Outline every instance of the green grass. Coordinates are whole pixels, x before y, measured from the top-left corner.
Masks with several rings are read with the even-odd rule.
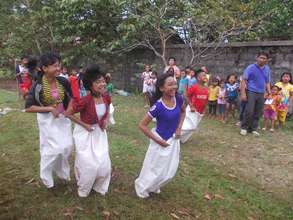
[[[105,197],[92,193],[88,198],[82,199],[77,196],[76,185],[73,174],[71,183],[67,186],[56,180],[56,190],[48,191],[39,180],[39,159],[38,132],[35,115],[14,111],[0,118],[0,219],[107,219],[107,212],[111,213],[109,219],[147,219],[151,220],[172,219],[174,214],[181,219],[225,219],[229,220],[266,219],[293,219],[292,206],[293,206],[291,181],[288,185],[283,185],[275,179],[280,178],[291,180],[291,163],[290,156],[293,152],[288,144],[293,142],[291,129],[279,131],[274,134],[265,133],[261,138],[254,138],[250,136],[243,138],[238,135],[238,130],[232,123],[224,125],[218,122],[205,119],[200,125],[200,129],[187,144],[181,146],[181,159],[179,169],[175,178],[163,188],[161,194],[145,200],[139,199],[134,193],[134,180],[139,173],[148,144],[147,138],[139,131],[137,126],[138,122],[146,111],[143,107],[142,98],[137,96],[129,97],[114,96],[116,126],[108,129],[112,167],[115,173],[110,186],[109,192]],[[21,106],[16,100],[15,93],[0,90],[0,107],[8,106],[12,107]],[[264,183],[261,179],[270,174],[274,181],[269,184]],[[283,153],[288,155],[287,159],[289,164],[279,167],[284,161],[284,157],[278,157]],[[206,193],[216,196],[210,200],[204,198]],[[263,168],[263,173],[258,173],[259,166]],[[287,127],[292,127],[291,121]]]

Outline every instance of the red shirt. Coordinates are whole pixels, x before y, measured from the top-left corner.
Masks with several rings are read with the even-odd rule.
[[[199,85],[200,84],[195,84],[187,90],[187,95],[193,106],[196,110],[198,112],[201,114],[203,113],[206,105],[207,105],[208,101],[208,87],[204,87]]]
[[[71,86],[72,95],[74,99],[80,99],[80,92],[79,88],[78,79],[77,77],[72,75],[72,76],[69,77],[70,86]]]
[[[29,91],[32,85],[32,81],[28,73],[23,73],[21,76],[22,83],[21,81],[20,86],[21,92],[26,93]]]
[[[74,99],[73,102],[73,109],[75,113],[80,112],[80,117],[81,121],[85,122],[85,123],[93,125],[94,124],[99,124],[99,125],[102,129],[104,126],[109,113],[109,106],[111,103],[111,98],[110,96],[106,94],[102,96],[104,103],[106,106],[106,112],[103,117],[99,120],[97,115],[96,112],[95,104],[93,96],[90,94],[79,99]]]

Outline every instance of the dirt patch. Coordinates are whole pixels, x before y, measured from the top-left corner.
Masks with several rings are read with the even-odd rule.
[[[0,89],[3,89],[11,91],[17,91],[17,87],[16,82],[15,80],[8,80],[0,79]]]

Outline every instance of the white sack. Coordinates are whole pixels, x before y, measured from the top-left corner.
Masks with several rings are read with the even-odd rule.
[[[110,183],[111,173],[111,163],[109,153],[109,149],[107,135],[106,130],[102,131],[98,125],[93,125],[94,130],[90,132],[85,129],[80,125],[76,124],[73,134],[76,148],[75,169],[75,175],[77,180],[78,190],[78,195],[81,197],[86,197],[90,192],[92,188],[97,192],[103,195],[107,192]]]
[[[53,172],[60,178],[69,181],[70,179],[70,166],[68,160],[72,150],[73,143],[71,125],[71,121],[67,118],[66,118],[61,114],[57,119],[50,113],[37,113],[37,119],[39,128],[40,138],[40,154],[41,158],[40,165],[40,176],[42,181],[46,187],[50,188],[54,186]]]
[[[137,196],[144,198],[148,197],[150,192],[159,193],[161,187],[168,183],[175,175],[178,168],[179,162],[180,148],[180,144],[179,140],[172,137],[166,142],[170,144],[168,147],[163,147],[152,140],[150,140],[149,148],[148,148],[143,164],[139,177],[135,181],[135,188]]]
[[[181,135],[180,139],[181,143],[185,143],[191,137],[193,133],[197,128],[203,116],[203,114],[201,114],[195,111],[196,112],[191,112],[189,104],[186,109],[186,114],[182,127],[181,131]]]

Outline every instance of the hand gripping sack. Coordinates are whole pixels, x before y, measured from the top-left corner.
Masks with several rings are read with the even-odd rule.
[[[203,116],[203,115],[195,111],[196,112],[191,112],[189,104],[186,109],[186,114],[182,127],[181,131],[181,135],[180,139],[181,143],[185,143],[191,137],[193,133],[197,128]]]
[[[168,183],[175,175],[178,168],[179,163],[180,147],[180,140],[173,137],[166,142],[170,145],[167,147],[163,147],[152,140],[150,140],[149,148],[148,148],[143,164],[139,177],[135,181],[135,188],[137,196],[144,198],[148,197],[150,192],[159,193],[161,187]]]
[[[73,135],[76,147],[75,171],[75,175],[77,180],[78,190],[78,195],[81,197],[86,197],[90,192],[93,188],[97,192],[103,195],[107,192],[110,183],[111,173],[111,163],[109,153],[108,141],[106,131],[102,131],[98,125],[93,125],[94,130],[90,132],[85,129],[81,126],[76,124]]]

